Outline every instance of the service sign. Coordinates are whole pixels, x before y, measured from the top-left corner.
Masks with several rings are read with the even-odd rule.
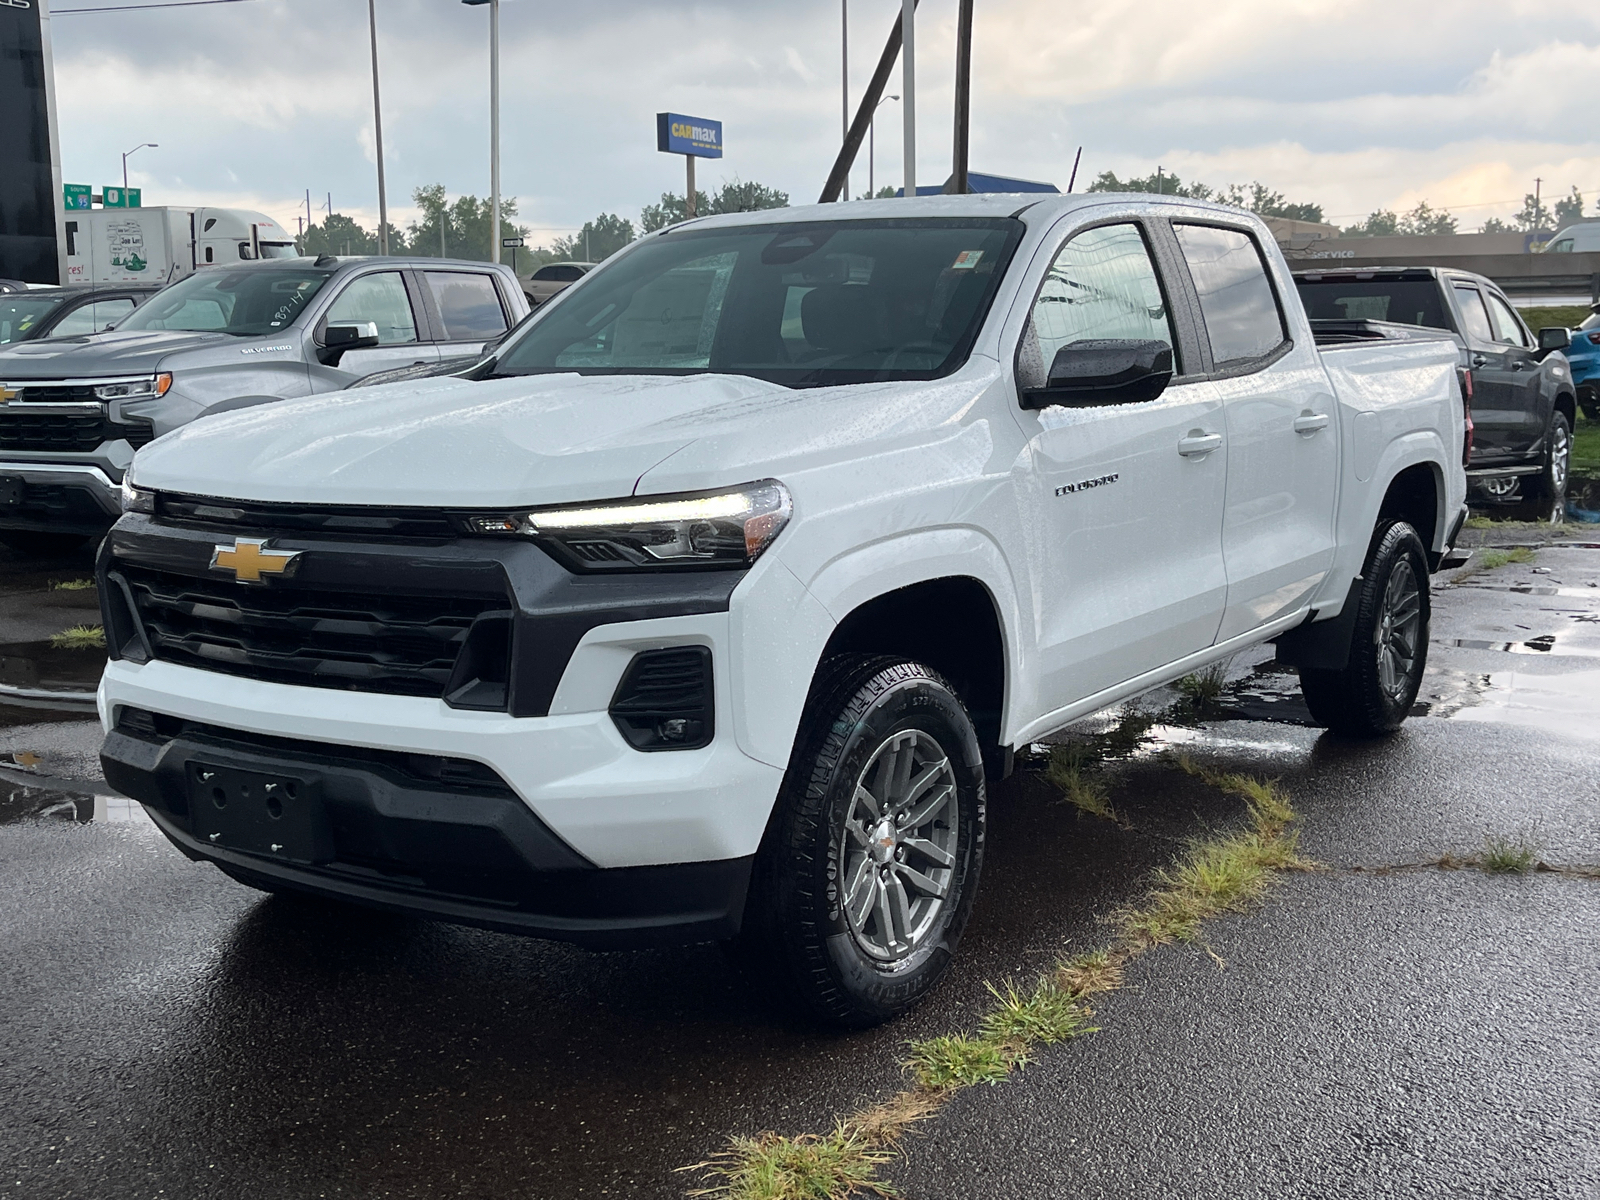
[[[720,158],[723,154],[723,127],[721,122],[671,113],[658,113],[658,151],[710,158]]]

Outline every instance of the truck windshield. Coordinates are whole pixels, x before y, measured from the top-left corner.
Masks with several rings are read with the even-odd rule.
[[[0,344],[23,340],[57,307],[64,302],[65,296],[33,297],[20,293],[0,297]]]
[[[1358,279],[1327,277],[1320,279],[1296,279],[1297,286],[1309,320],[1378,320],[1448,330],[1453,328],[1445,315],[1438,282],[1431,277],[1411,279],[1395,278]]]
[[[290,326],[331,275],[331,271],[299,266],[294,269],[247,270],[203,269],[152,297],[120,323],[119,330],[177,330],[251,336],[267,334]]]
[[[1012,219],[934,219],[859,220],[673,231],[652,239],[578,282],[501,351],[494,372],[496,376],[570,372],[586,374],[742,374],[794,387],[937,378],[964,363],[1023,229]]]
[[[294,244],[289,242],[259,242],[260,255],[261,259],[285,259],[299,257],[299,253]]]

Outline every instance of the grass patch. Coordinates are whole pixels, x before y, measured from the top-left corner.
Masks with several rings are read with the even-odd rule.
[[[1571,453],[1571,468],[1576,472],[1593,473],[1600,470],[1600,423],[1593,422],[1580,413],[1579,421],[1573,432],[1573,441]],[[1575,479],[1573,483],[1582,483]]]
[[[51,635],[49,640],[52,647],[59,649],[84,650],[105,648],[106,644],[103,627],[96,625],[77,625]]]
[[[998,1005],[983,1020],[979,1030],[983,1039],[996,1044],[1028,1043],[1057,1044],[1087,1031],[1088,1011],[1051,976],[1040,980],[1030,992],[1021,992],[1008,980],[1002,989],[987,985]]]
[[[1107,786],[1092,774],[1099,765],[1098,757],[1084,744],[1075,742],[1052,747],[1046,766],[1045,774],[1050,783],[1060,790],[1064,799],[1084,813],[1113,821],[1119,819],[1109,805]]]
[[[1122,986],[1124,957],[1107,950],[1095,950],[1057,965],[1054,978],[1057,986],[1074,999],[1082,999],[1090,995],[1116,990]]]
[[[84,591],[94,589],[97,585],[93,579],[71,579],[51,582],[50,587],[51,591]]]
[[[1535,553],[1530,547],[1520,546],[1507,550],[1490,549],[1482,552],[1478,557],[1477,565],[1486,570],[1497,569],[1511,563],[1526,563],[1533,560]]]
[[[1536,331],[1541,328],[1550,327],[1574,328],[1590,315],[1592,310],[1588,305],[1580,306],[1539,306],[1520,309],[1520,313],[1530,329]]]
[[[1487,516],[1470,516],[1464,523],[1464,528],[1483,530],[1495,529],[1499,523]]]
[[[723,1197],[732,1200],[840,1200],[858,1193],[898,1198],[898,1190],[876,1178],[877,1168],[893,1159],[894,1151],[871,1142],[863,1132],[841,1121],[829,1135],[785,1137],[772,1132],[732,1138],[725,1152],[681,1170],[703,1172],[718,1181],[710,1187],[689,1192],[691,1196]]]
[[[992,1085],[1003,1081],[1013,1068],[1027,1061],[1025,1047],[1019,1043],[995,1041],[983,1036],[975,1037],[964,1034],[938,1036],[911,1044],[911,1054],[906,1063],[920,1087],[936,1091],[942,1091],[983,1083]]]
[[[1220,697],[1225,687],[1227,671],[1231,660],[1224,660],[1210,666],[1199,672],[1183,676],[1176,683],[1177,689],[1195,712],[1209,712]]]
[[[1532,870],[1537,860],[1538,849],[1527,836],[1512,837],[1490,834],[1485,837],[1484,849],[1477,863],[1485,872],[1501,874],[1525,874]]]

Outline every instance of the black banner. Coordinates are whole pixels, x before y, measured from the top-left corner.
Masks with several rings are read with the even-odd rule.
[[[60,202],[52,152],[49,74],[39,0],[0,0],[0,277],[53,285],[58,282],[57,206]]]

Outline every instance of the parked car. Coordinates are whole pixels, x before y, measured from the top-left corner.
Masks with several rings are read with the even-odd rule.
[[[136,306],[158,290],[160,285],[144,286],[121,285],[106,287],[78,286],[38,289],[0,297],[0,346],[47,338],[76,337],[103,332],[133,311]]]
[[[1572,341],[1565,329],[1543,328],[1535,338],[1500,288],[1486,277],[1462,271],[1427,266],[1297,271],[1295,282],[1314,330],[1335,336],[1382,336],[1380,331],[1362,329],[1365,322],[1388,322],[1446,330],[1457,343],[1470,399],[1472,431],[1468,481],[1484,498],[1506,499],[1519,495],[1553,508],[1566,492],[1576,411],[1576,390],[1564,351]]]
[[[109,657],[100,695],[105,779],[142,803],[175,846],[245,884],[599,946],[739,938],[743,956],[829,1021],[859,1027],[908,1010],[944,976],[971,910],[984,854],[986,783],[1008,772],[1013,751],[1086,714],[1275,638],[1318,721],[1356,736],[1393,731],[1412,709],[1427,658],[1430,572],[1447,559],[1466,514],[1457,347],[1441,332],[1319,349],[1267,226],[1240,209],[1143,195],[953,195],[725,215],[643,237],[530,321],[468,375],[391,384],[197,421],[142,449],[126,482],[128,506],[97,559]]]
[[[531,306],[537,307],[577,281],[594,268],[596,264],[584,262],[563,262],[548,264],[533,271],[521,284]]]
[[[1565,353],[1569,363],[1578,403],[1588,420],[1600,422],[1600,305],[1596,305],[1590,316],[1572,331],[1571,343]]]
[[[510,268],[484,263],[429,259],[328,257],[247,262],[199,271],[163,290],[122,320],[116,330],[78,343],[51,341],[0,347],[0,386],[8,400],[0,410],[0,540],[21,549],[55,550],[104,532],[121,512],[121,481],[134,452],[152,439],[209,414],[338,390],[379,369],[474,356],[528,313],[527,303]]]
[[[1555,234],[1545,246],[1544,253],[1572,253],[1600,251],[1600,221],[1583,221],[1564,227]]]

